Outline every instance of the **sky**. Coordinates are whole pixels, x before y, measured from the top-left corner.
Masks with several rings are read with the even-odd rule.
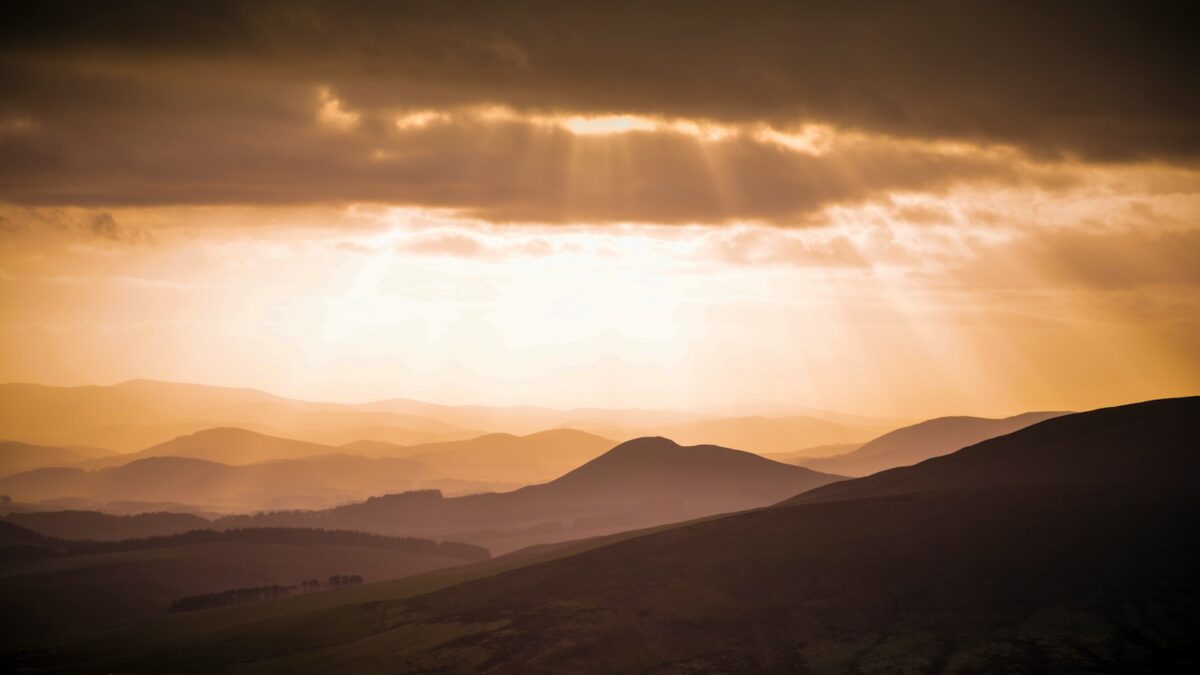
[[[1004,2],[824,3],[279,2],[85,3],[48,1],[10,9],[0,28],[0,380],[76,385],[150,378],[253,387],[304,398],[350,402],[402,396],[440,402],[614,407],[731,408],[770,402],[880,415],[1009,414],[1032,409],[1080,409],[1200,391],[1200,58],[1191,3]]]

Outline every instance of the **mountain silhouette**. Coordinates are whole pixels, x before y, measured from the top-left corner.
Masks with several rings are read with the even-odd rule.
[[[996,419],[963,416],[941,417],[891,431],[850,452],[830,457],[799,461],[801,465],[817,470],[852,476],[863,476],[899,466],[905,466],[936,456],[943,455],[984,440],[1009,433],[1047,419],[1066,414],[1062,412],[1032,412],[1006,418]]]
[[[231,664],[285,671],[318,662],[327,670],[384,666],[411,672],[924,672],[1189,672],[1200,633],[1200,548],[1200,496],[1196,492],[1200,397],[1143,403],[1059,417],[911,467],[822,487],[776,506],[670,527],[559,559],[530,565],[408,599],[371,603],[240,626],[238,644],[214,649],[211,637],[176,641],[153,662],[138,655],[109,665],[112,669],[169,670],[184,666],[215,669]],[[321,641],[334,625],[345,630],[337,639]],[[660,441],[646,441],[652,451],[672,451]],[[371,619],[379,616],[397,617],[391,624]],[[579,490],[591,480],[584,471]]]
[[[632,429],[626,428],[596,429],[597,433],[614,438],[630,438],[634,436],[660,435],[671,438],[684,445],[711,444],[751,451],[760,454],[783,453],[810,446],[826,444],[865,441],[889,429],[874,422],[855,424],[841,423],[815,417],[799,415],[780,417],[749,416],[694,420],[674,424]]]
[[[841,479],[799,467],[779,463],[745,452],[712,446],[683,447],[666,438],[644,438],[626,442],[553,481],[508,492],[448,498],[433,490],[389,495],[324,511],[272,513],[221,518],[217,524],[226,527],[271,526],[321,527],[416,536],[430,536],[482,544],[497,552],[522,546],[636,528],[771,504],[782,497]]]
[[[818,489],[794,497],[783,504],[796,504],[956,489],[991,488],[1018,485],[1108,485],[1116,487],[1128,484],[1143,490],[1159,485],[1192,482],[1200,469],[1200,454],[1188,446],[1187,432],[1200,432],[1200,397],[1160,400],[1055,417],[1006,435],[981,442],[948,455],[931,458],[913,466],[901,467]]]

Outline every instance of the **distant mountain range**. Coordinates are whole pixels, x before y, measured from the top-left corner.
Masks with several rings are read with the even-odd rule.
[[[217,522],[226,527],[269,526],[320,527],[443,538],[482,544],[497,552],[531,544],[587,536],[761,506],[841,478],[768,460],[753,454],[714,446],[683,447],[665,438],[645,438],[627,442],[555,480],[509,492],[448,498],[431,491],[383,496],[329,510],[226,517]]]
[[[851,476],[863,476],[894,467],[910,465],[935,456],[944,455],[981,441],[1010,433],[1039,422],[1066,414],[1062,412],[1031,412],[1001,419],[961,416],[935,418],[886,433],[849,452],[825,458],[801,460],[800,464],[815,470]]]
[[[311,507],[312,500],[368,494],[384,495],[333,508],[225,516],[211,522],[187,515],[186,528],[283,526],[346,529],[400,536],[425,536],[479,543],[501,551],[531,544],[588,536],[762,506],[841,478],[769,460],[753,454],[714,446],[683,447],[665,438],[646,438],[624,443],[549,482],[511,491],[451,497],[429,490],[388,494],[415,482],[436,483],[424,462],[436,465],[443,453],[449,455],[448,464],[489,460],[495,464],[543,458],[572,441],[596,441],[596,436],[565,430],[505,439],[507,443],[453,443],[406,458],[327,455],[234,466],[188,457],[146,457],[125,465],[90,471],[76,468],[39,469],[0,479],[0,492],[29,502],[42,495],[71,495],[95,501],[137,500],[151,503],[172,500],[224,511],[236,505],[279,503],[280,507]],[[80,527],[78,511],[13,514],[11,520],[48,534],[110,540],[129,535],[122,528],[110,533],[108,526],[132,523],[131,519],[91,517]],[[272,452],[307,446],[262,439],[236,434]],[[209,447],[188,438],[172,449],[191,452]],[[592,452],[585,447],[571,452],[586,455]]]
[[[565,464],[576,466],[578,457],[594,457],[612,442],[579,432],[555,431],[528,437],[507,437],[501,442],[460,442],[408,448],[376,443],[367,450],[378,457],[366,457],[346,453],[349,449],[267,436],[239,429],[212,429],[181,437],[137,453],[84,461],[73,467],[40,468],[0,478],[0,493],[25,503],[70,498],[100,504],[107,502],[175,502],[220,512],[268,509],[323,508],[376,495],[433,487],[454,495],[513,489],[520,483],[495,480],[459,478],[454,475],[486,476],[489,467],[498,467],[497,474],[535,479]],[[386,456],[416,452],[422,459]]]
[[[667,435],[688,444],[713,443],[759,452],[782,452],[824,443],[866,440],[892,428],[892,422],[824,411],[771,417],[708,415],[672,410],[575,408],[562,410],[533,406],[450,406],[400,399],[358,404],[319,403],[290,399],[255,390],[135,379],[112,386],[56,387],[28,384],[0,384],[0,438],[52,446],[83,445],[128,453],[213,427],[235,427],[266,434],[334,446],[364,440],[404,445],[463,440],[491,433],[523,435],[564,427],[578,429],[618,441],[650,435]]]
[[[1200,497],[1194,487],[1200,472],[1200,397],[1157,401],[1058,417],[913,466],[816,488],[778,505],[618,539],[614,543],[404,599],[343,606],[308,614],[238,625],[238,643],[218,646],[212,635],[198,634],[169,642],[169,647],[105,662],[108,669],[142,671],[228,666],[283,671],[318,662],[327,671],[386,666],[409,672],[714,672],[1190,672],[1200,631],[1200,548]],[[586,491],[594,476],[625,476],[619,454],[577,475],[574,490]],[[94,665],[100,642],[66,659]],[[646,442],[655,458],[678,452],[660,441]]]
[[[475,436],[481,433],[425,417],[368,406],[316,403],[287,399],[256,390],[142,380],[135,380],[111,386],[56,387],[28,384],[0,384],[0,437],[56,445],[69,444],[88,445],[122,451],[141,450],[153,443],[163,442],[184,434],[216,426],[242,427],[302,438],[309,430],[323,435],[333,430],[387,428],[392,441],[403,432],[414,432],[415,438],[401,437],[408,442],[424,442],[438,438]]]

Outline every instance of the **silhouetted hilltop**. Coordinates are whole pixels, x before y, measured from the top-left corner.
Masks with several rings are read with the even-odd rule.
[[[388,534],[441,537],[484,544],[494,550],[508,550],[525,545],[634,528],[767,505],[781,498],[840,478],[772,461],[749,453],[712,446],[682,447],[665,438],[628,441],[554,481],[509,492],[445,498],[436,490],[390,495],[323,511],[272,513],[221,518],[218,522],[229,528],[267,525],[351,529]]]
[[[800,461],[801,465],[817,470],[853,476],[863,476],[899,466],[905,466],[933,457],[943,455],[984,440],[1012,432],[1038,422],[1065,414],[1061,412],[1032,412],[1001,419],[960,416],[936,418],[889,432],[865,444],[851,452],[830,457]]]
[[[678,492],[690,494],[706,492],[713,496],[732,494],[761,495],[785,492],[802,483],[825,483],[841,479],[807,469],[782,464],[751,453],[712,445],[682,446],[664,437],[645,437],[622,443],[601,456],[549,483],[546,487],[566,493],[571,492],[601,499],[632,494],[655,494],[663,496]]]

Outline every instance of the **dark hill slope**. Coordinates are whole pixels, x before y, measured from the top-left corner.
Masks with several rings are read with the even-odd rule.
[[[1013,432],[1033,424],[1065,414],[1061,412],[1031,412],[1000,419],[960,416],[936,418],[889,432],[848,453],[826,458],[805,460],[797,463],[816,470],[851,476],[863,476],[896,467],[910,465],[932,457],[948,454],[964,447],[992,438]]]
[[[786,502],[790,504],[922,492],[945,489],[998,487],[1014,485],[1130,484],[1140,490],[1168,484],[1192,485],[1200,475],[1200,397],[1159,400],[1056,417],[1003,436],[985,441],[948,455],[929,459],[914,466],[897,468],[804,493]]]
[[[674,673],[1056,672],[1187,672],[1200,631],[1200,581],[1193,574],[1200,557],[1192,543],[1200,533],[1197,497],[1185,493],[1124,495],[1093,488],[1012,488],[1000,490],[946,492],[758,510],[644,536],[560,560],[526,567],[405,601],[375,602],[268,621],[159,650],[150,647],[116,658],[95,653],[55,654],[57,667],[138,672],[205,672],[238,666],[241,672],[321,671],[325,672]]]
[[[487,549],[462,544],[409,538],[392,538],[353,532],[289,529],[253,529],[219,532],[199,530],[175,536],[107,543],[67,542],[59,540],[33,541],[44,555],[0,558],[0,603],[6,615],[21,618],[0,637],[0,644],[94,629],[123,622],[163,618],[172,602],[182,597],[276,584],[287,586],[315,578],[322,581],[333,575],[359,575],[370,581],[380,581],[487,560]]]

